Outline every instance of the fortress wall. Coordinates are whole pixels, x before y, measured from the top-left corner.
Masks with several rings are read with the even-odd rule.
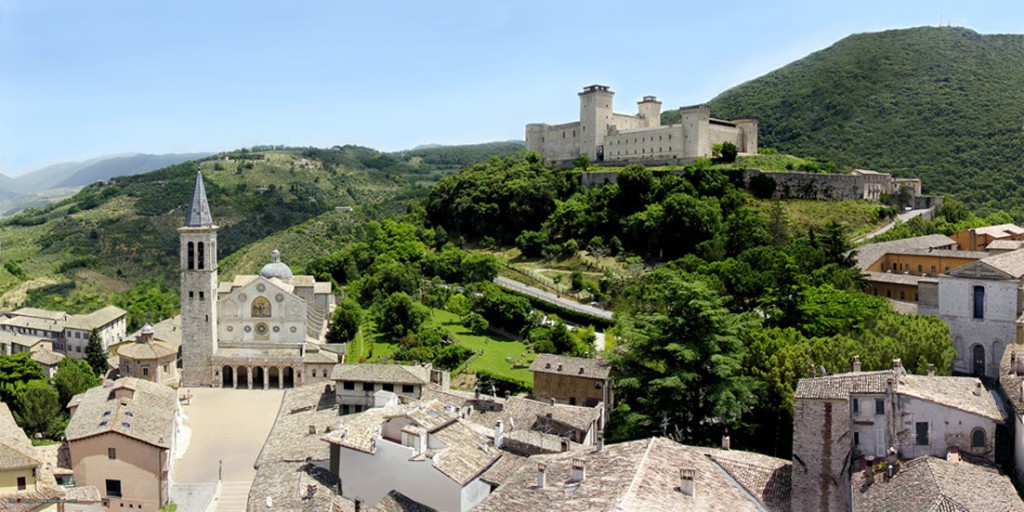
[[[621,131],[638,129],[647,127],[647,120],[634,115],[623,114],[617,113],[613,113],[611,121],[611,124]]]
[[[863,199],[864,180],[862,176],[843,174],[830,174],[791,172],[765,172],[757,170],[745,170],[744,175],[744,182],[749,189],[750,178],[758,174],[763,174],[771,177],[777,182],[773,197],[787,199],[844,200]]]
[[[733,142],[741,152],[745,149],[745,144],[743,131],[739,128],[726,126],[710,123],[710,136],[711,144],[715,144],[727,142]],[[701,156],[708,156],[706,155],[698,155]]]
[[[657,165],[652,163],[651,159],[660,159],[673,162],[673,157],[682,157],[682,128],[678,125],[672,125],[609,135],[605,137],[604,156],[606,162],[624,162],[632,160],[643,160],[646,165]]]
[[[578,157],[580,153],[579,137],[581,128],[579,121],[557,125],[531,125],[527,130],[527,148],[532,151],[537,151],[546,159],[552,161],[572,160]]]

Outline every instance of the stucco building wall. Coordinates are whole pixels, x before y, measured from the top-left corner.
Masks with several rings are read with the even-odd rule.
[[[794,406],[794,420],[792,487],[792,495],[802,497],[793,501],[791,511],[798,512],[849,510],[850,498],[848,481],[849,457],[851,452],[850,417],[848,402],[844,400],[797,400]]]
[[[77,486],[96,486],[104,500],[109,500],[108,509],[127,509],[131,507],[146,510],[155,510],[167,502],[170,482],[170,467],[167,450],[112,432],[108,432],[99,435],[70,442],[70,449],[75,480]],[[121,484],[121,497],[107,495],[106,480],[119,480]],[[108,453],[109,448],[116,449],[116,459],[111,459]]]

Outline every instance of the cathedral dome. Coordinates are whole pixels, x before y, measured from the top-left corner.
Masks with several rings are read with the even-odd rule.
[[[267,279],[276,278],[286,282],[291,281],[293,274],[289,266],[280,261],[280,253],[276,248],[272,253],[272,261],[263,267],[259,275]]]

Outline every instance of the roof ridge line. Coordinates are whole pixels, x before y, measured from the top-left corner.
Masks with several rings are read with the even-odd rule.
[[[644,454],[636,468],[636,470],[629,486],[626,491],[618,501],[618,505],[621,505],[629,500],[634,494],[639,483],[638,481],[643,468],[646,464],[650,452],[656,438],[652,436],[648,441]]]

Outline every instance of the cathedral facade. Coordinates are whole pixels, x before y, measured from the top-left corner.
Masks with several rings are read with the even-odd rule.
[[[218,279],[217,226],[213,223],[202,177],[198,173],[192,198],[187,208],[184,226],[179,228],[180,248],[182,332],[182,386],[190,387],[285,388],[318,381],[328,382],[331,367],[339,362],[339,355],[323,347],[327,325],[335,306],[330,282],[318,282],[311,276],[294,276],[290,268],[280,260],[280,253],[274,250],[271,261],[256,275],[237,275],[233,281],[220,283]]]

